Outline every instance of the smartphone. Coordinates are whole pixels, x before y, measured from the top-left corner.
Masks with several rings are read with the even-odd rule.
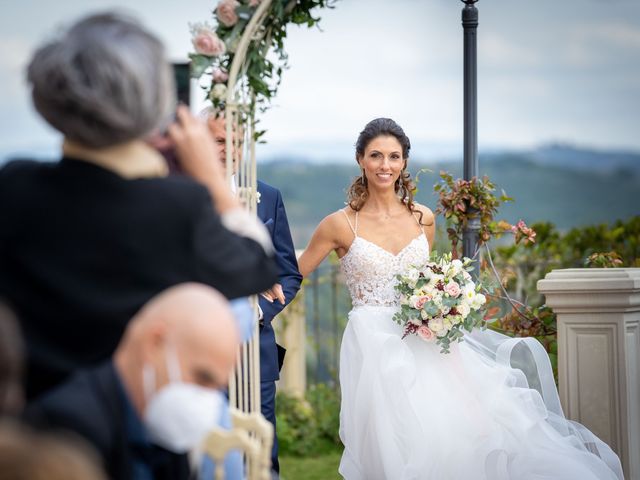
[[[190,62],[174,62],[172,65],[174,76],[174,80],[176,91],[176,98],[177,104],[181,104],[189,106],[190,102],[190,87],[191,83],[190,70]],[[164,157],[171,174],[180,174],[182,171],[176,154],[173,148],[167,148],[169,149],[160,150],[160,152]]]
[[[172,64],[176,89],[176,96],[178,104],[190,105],[190,87],[191,83],[190,68],[190,62],[177,62]]]

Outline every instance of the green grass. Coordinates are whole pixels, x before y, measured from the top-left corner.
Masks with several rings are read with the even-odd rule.
[[[338,468],[341,456],[341,452],[334,452],[316,457],[302,457],[280,456],[280,472],[281,480],[341,480],[342,478],[338,473]]]

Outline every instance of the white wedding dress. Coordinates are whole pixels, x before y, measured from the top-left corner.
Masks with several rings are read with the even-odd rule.
[[[467,335],[461,343],[453,345],[450,354],[442,354],[437,343],[427,343],[413,335],[402,339],[402,328],[391,319],[400,300],[394,288],[395,276],[411,265],[423,262],[430,254],[426,235],[420,234],[396,255],[357,235],[356,214],[353,243],[341,260],[341,268],[352,298],[353,305],[342,341],[340,359],[340,380],[342,395],[340,418],[340,437],[345,447],[338,472],[347,480],[534,480],[553,479],[560,480],[623,479],[622,468],[616,454],[583,426],[565,419],[562,413],[548,358],[541,345],[533,339],[513,339],[488,330]]]

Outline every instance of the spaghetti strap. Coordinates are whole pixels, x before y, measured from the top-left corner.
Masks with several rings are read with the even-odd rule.
[[[358,217],[358,213],[356,210],[355,215],[355,228],[354,226],[351,222],[345,210],[341,209],[340,211],[344,214],[347,221],[351,229],[354,234],[354,236],[357,236]]]
[[[424,229],[424,225],[422,225],[420,220],[416,214],[417,212],[419,215],[419,211],[417,210],[412,212],[412,215],[416,221],[417,224],[420,230],[421,234],[426,235]]]

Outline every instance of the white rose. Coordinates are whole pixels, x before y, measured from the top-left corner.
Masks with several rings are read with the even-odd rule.
[[[413,288],[416,284],[419,278],[419,271],[413,268],[411,268],[405,273],[404,278],[407,284]]]
[[[476,294],[471,303],[471,307],[475,310],[477,310],[483,306],[486,302],[486,298],[483,294],[479,293],[477,294]]]
[[[445,330],[450,331],[453,325],[452,319],[449,317],[445,317],[443,321],[443,323]]]
[[[431,319],[428,324],[429,328],[435,333],[438,335],[438,334],[444,330],[444,323],[442,318],[441,317],[437,317],[432,319]]]
[[[227,90],[227,86],[224,84],[218,83],[220,84],[215,84],[215,85],[211,91],[210,97],[213,99],[223,100],[226,96]]]
[[[438,291],[435,291],[438,293],[435,293],[432,299],[433,303],[439,308],[442,309],[443,305],[442,298],[442,292]]]
[[[429,281],[429,285],[430,287],[434,287],[436,285],[441,281],[444,281],[444,275],[438,274],[433,274],[430,279]]]
[[[455,259],[447,266],[446,273],[446,277],[448,278],[452,278],[458,274],[462,271],[463,265],[461,261],[457,259]]]
[[[419,298],[419,296],[415,295],[411,295],[408,300],[408,304],[413,308],[416,308],[416,303]]]
[[[470,312],[472,310],[471,309],[468,303],[464,302],[462,302],[456,306],[456,309],[459,314],[462,318],[466,318]]]

